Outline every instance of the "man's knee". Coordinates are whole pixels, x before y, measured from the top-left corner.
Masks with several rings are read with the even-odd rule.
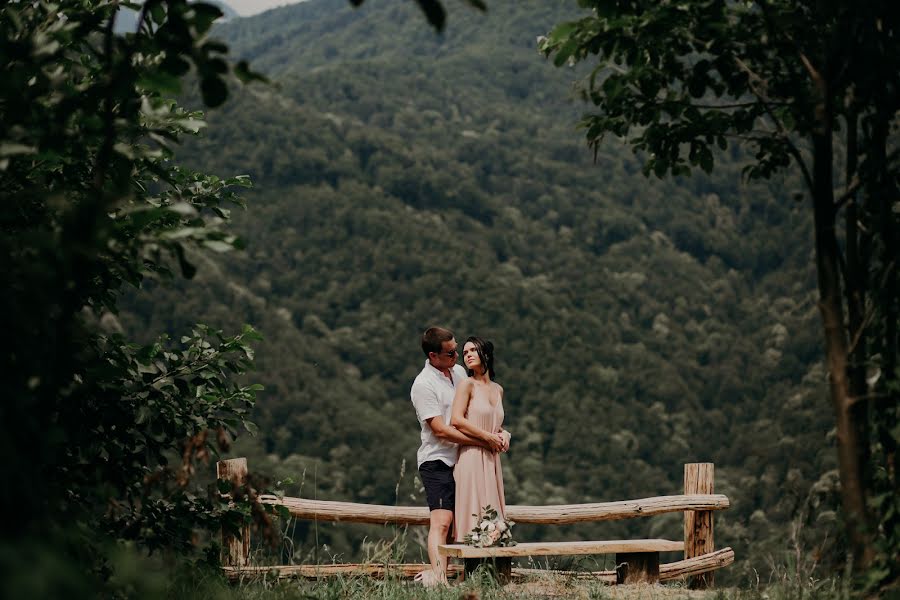
[[[430,528],[442,532],[447,532],[452,524],[453,512],[448,510],[436,510],[431,511],[430,520]]]

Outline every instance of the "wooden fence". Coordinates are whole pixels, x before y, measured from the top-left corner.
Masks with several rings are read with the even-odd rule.
[[[517,523],[542,524],[567,524],[628,519],[677,512],[684,512],[684,560],[660,565],[660,581],[667,581],[692,577],[692,587],[707,587],[713,584],[713,570],[733,563],[734,554],[731,548],[714,550],[713,512],[731,507],[729,499],[721,494],[714,494],[714,467],[712,463],[688,463],[684,470],[684,494],[611,502],[543,506],[507,505],[507,517]],[[393,565],[355,564],[251,566],[249,555],[249,526],[245,526],[238,536],[223,531],[222,563],[226,573],[232,579],[265,575],[314,578],[353,573],[382,576],[391,571],[403,576],[413,576],[427,566],[423,564],[397,564]],[[428,525],[430,512],[427,507],[390,506],[260,495],[257,500],[263,504],[285,507],[294,518],[314,521],[407,525]],[[216,475],[237,485],[246,485],[247,463],[245,457],[218,462]],[[615,571],[569,573],[577,577],[591,577],[615,583]],[[526,575],[535,570],[515,569],[513,575]]]

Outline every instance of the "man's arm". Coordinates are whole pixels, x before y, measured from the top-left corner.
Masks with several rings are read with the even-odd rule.
[[[443,441],[447,441],[462,445],[471,445],[489,448],[488,444],[481,440],[473,438],[463,433],[457,429],[445,423],[441,415],[430,418],[424,420],[431,427],[432,431],[437,438]]]

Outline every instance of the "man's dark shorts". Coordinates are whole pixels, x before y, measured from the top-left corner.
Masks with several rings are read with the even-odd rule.
[[[441,460],[425,461],[419,468],[420,476],[425,488],[428,505],[430,510],[441,509],[455,511],[455,482],[453,474],[453,467],[447,465]]]

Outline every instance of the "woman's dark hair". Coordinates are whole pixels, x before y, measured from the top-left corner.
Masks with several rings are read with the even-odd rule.
[[[471,336],[467,338],[465,343],[473,343],[482,366],[486,369],[490,379],[494,380],[495,376],[494,365],[494,348],[493,343],[476,336]],[[468,376],[473,376],[474,370],[467,369]]]

